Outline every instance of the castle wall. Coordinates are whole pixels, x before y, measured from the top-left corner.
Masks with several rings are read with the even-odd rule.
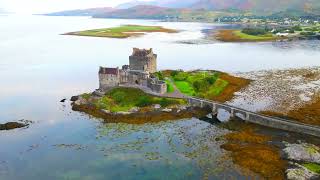
[[[157,72],[157,55],[155,54],[151,55],[145,56],[130,56],[129,59],[129,65],[131,70],[146,71],[153,73]]]
[[[167,91],[167,84],[163,81],[161,81],[155,78],[149,78],[147,81],[147,87],[151,89],[154,92],[161,94],[165,94]]]
[[[106,90],[110,88],[111,87],[118,86],[120,82],[120,77],[118,75],[108,74],[99,74],[99,89],[104,90]]]

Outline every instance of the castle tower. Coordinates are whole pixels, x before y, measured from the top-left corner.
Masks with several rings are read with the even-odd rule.
[[[148,50],[149,49],[143,49],[133,48],[133,52],[131,56],[129,58],[129,62],[130,70],[142,71],[146,72],[153,73],[157,72],[157,54],[154,54],[152,48]]]

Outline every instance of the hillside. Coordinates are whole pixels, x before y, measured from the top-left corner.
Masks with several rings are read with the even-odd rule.
[[[121,9],[110,12],[106,12],[94,15],[93,17],[98,18],[112,18],[135,19],[169,19],[185,21],[211,21],[216,18],[218,17],[227,16],[233,16],[240,15],[237,13],[233,13],[222,11],[211,11],[200,9],[186,9],[170,8],[155,6],[139,5],[141,6],[137,6],[127,9]]]
[[[108,7],[104,7],[102,8],[97,8],[83,9],[73,10],[63,11],[51,13],[46,14],[44,15],[53,16],[92,16],[96,14],[111,12],[117,9],[115,9]]]
[[[177,16],[181,10],[177,9],[168,8],[155,6],[140,5],[127,9],[120,9],[115,11],[96,14],[92,17],[99,18],[121,18],[130,19],[134,18],[149,19],[162,19],[167,17],[170,16],[170,17]]]
[[[220,10],[235,9],[252,12],[256,14],[268,14],[275,13],[283,11],[292,10],[300,11],[310,13],[315,13],[319,12],[320,6],[320,0],[267,0],[269,1],[261,0],[200,0],[192,6],[195,8],[201,8],[213,10]]]
[[[92,16],[98,18],[122,18],[131,19],[135,18],[142,19],[171,19],[185,21],[207,21],[211,22],[214,18],[225,16],[236,16],[245,14],[248,15],[270,16],[279,17],[312,17],[316,15],[320,15],[320,0],[267,0],[269,1],[261,0],[183,0],[185,1],[177,0],[159,0],[144,2],[136,0],[131,2],[119,5],[117,8],[98,8],[78,10],[65,11],[47,14],[47,15],[62,16]]]
[[[171,8],[189,8],[194,4],[200,1],[198,0],[163,0],[145,1],[144,1],[135,0],[130,2],[121,4],[116,7],[116,8],[121,9],[126,9],[141,5],[148,5],[164,7]]]
[[[251,12],[258,15],[263,14],[263,15],[267,14],[271,14],[280,12],[290,10],[298,11],[308,13],[313,13],[320,14],[320,0],[267,0],[269,1],[263,0],[183,0],[185,1],[177,0],[156,0],[154,1],[150,1],[146,2],[140,1],[131,1],[133,2],[123,4],[117,7],[124,8],[131,8],[138,5],[150,5],[171,8],[190,8],[195,9],[218,10],[235,10],[246,11]]]

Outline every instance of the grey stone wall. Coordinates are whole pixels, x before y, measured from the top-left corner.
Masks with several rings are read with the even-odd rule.
[[[153,55],[143,56],[133,56],[133,55],[129,57],[129,65],[131,70],[146,71],[153,73],[157,72],[157,55],[155,54],[151,54]]]
[[[154,92],[161,94],[165,94],[167,91],[167,84],[163,81],[161,81],[156,78],[149,78],[147,81],[147,87],[148,87]]]
[[[99,74],[99,89],[104,90],[106,90],[110,88],[111,87],[118,86],[120,82],[120,78],[119,75],[105,74]]]

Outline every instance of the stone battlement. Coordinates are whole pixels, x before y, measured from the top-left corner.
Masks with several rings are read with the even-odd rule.
[[[145,49],[133,48],[133,51],[132,56],[144,57],[145,56],[152,56],[153,54],[153,50],[152,48],[148,49]]]

